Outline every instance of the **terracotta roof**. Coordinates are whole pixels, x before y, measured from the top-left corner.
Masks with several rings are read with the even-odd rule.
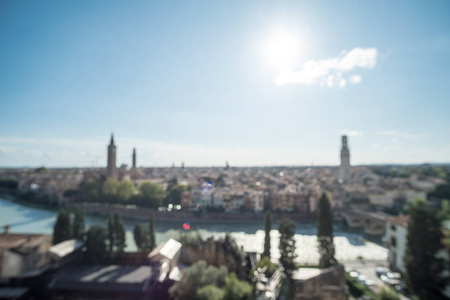
[[[409,216],[407,215],[401,215],[397,216],[391,217],[389,219],[390,222],[406,228],[408,227]]]

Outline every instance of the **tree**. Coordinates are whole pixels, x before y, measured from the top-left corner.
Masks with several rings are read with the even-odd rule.
[[[119,181],[115,179],[111,178],[108,178],[103,184],[103,193],[107,195],[111,195],[116,196],[118,193],[119,185]]]
[[[141,225],[139,223],[135,225],[133,233],[135,242],[137,247],[141,252],[142,250],[144,245],[145,239],[145,233]]]
[[[271,224],[271,215],[270,211],[268,211],[266,212],[265,221],[265,237],[264,248],[263,257],[265,256],[270,258],[271,254],[270,252],[271,248],[271,244],[270,233],[272,225]]]
[[[97,225],[92,225],[87,232],[86,246],[85,259],[88,263],[95,264],[101,263],[105,261],[105,254],[107,246],[106,245],[107,232],[105,228]]]
[[[116,240],[115,241],[116,251],[119,253],[123,253],[126,246],[125,240],[126,241],[125,233],[125,229],[122,221],[118,213],[117,215],[117,212],[114,216],[114,225],[115,235]]]
[[[149,222],[148,241],[148,246],[147,251],[151,251],[152,250],[156,247],[156,243],[154,227],[154,215],[155,214],[151,213]]]
[[[377,298],[375,299],[380,300],[400,300],[400,298],[396,292],[396,291],[391,288],[389,288],[383,287],[380,291]]]
[[[250,299],[250,298],[252,294],[252,288],[250,284],[246,282],[238,280],[236,274],[233,272],[228,275],[225,279],[224,294],[223,300],[239,300]]]
[[[203,287],[198,290],[195,297],[196,300],[222,300],[224,296],[224,290],[212,284]]]
[[[176,205],[180,204],[181,200],[181,194],[188,189],[186,185],[174,184],[176,185],[171,185],[170,188],[167,189],[167,196],[165,200],[165,205],[172,204]]]
[[[163,204],[163,201],[166,196],[166,194],[163,188],[159,185],[155,183],[151,182],[145,182],[140,185],[140,192],[142,200],[142,205],[145,206],[153,208],[157,208]]]
[[[125,201],[129,199],[132,196],[136,194],[136,189],[133,183],[129,180],[123,180],[119,182],[117,189],[117,195],[119,199],[119,200],[123,200]]]
[[[119,215],[117,213],[109,216],[108,221],[108,231],[109,249],[110,257],[113,257],[115,253],[123,253],[125,246],[126,248],[125,239],[125,231],[123,223]]]
[[[183,274],[181,280],[177,282],[170,288],[169,292],[174,299],[178,300],[182,300],[195,299],[195,296],[200,289],[207,286],[212,285],[219,287],[223,287],[225,283],[225,279],[228,273],[225,266],[216,267],[212,266],[208,266],[205,261],[199,261],[183,271]]]
[[[295,252],[296,248],[296,243],[294,237],[296,227],[296,223],[289,219],[283,219],[279,224],[278,229],[280,236],[279,248],[280,252],[280,262],[283,267],[285,275],[289,280],[292,279],[293,272],[298,268],[295,262],[297,255]]]
[[[95,202],[99,200],[99,195],[98,190],[99,192],[99,187],[97,183],[93,178],[89,179],[81,185],[80,190],[80,192],[78,196],[79,197],[79,201],[84,202]]]
[[[445,285],[445,279],[442,273],[445,269],[444,259],[436,255],[443,249],[442,241],[443,235],[441,228],[441,222],[437,215],[437,212],[430,208],[422,201],[417,201],[410,207],[410,216],[408,224],[407,245],[404,258],[404,262],[406,270],[406,282],[409,288],[422,300],[433,299],[437,299],[440,295],[440,291]]]
[[[75,213],[73,227],[73,236],[75,239],[84,240],[85,228],[85,216],[84,212],[76,208]]]
[[[335,253],[335,249],[333,239],[333,234],[332,213],[330,204],[328,198],[324,192],[319,200],[318,215],[318,223],[317,225],[318,229],[317,236],[318,244],[318,248],[320,256],[319,261],[319,268],[327,268],[335,264],[336,264]]]
[[[69,239],[72,237],[72,233],[71,229],[70,218],[69,214],[66,210],[62,209],[59,212],[57,219],[54,226],[53,237],[53,244],[57,244]]]

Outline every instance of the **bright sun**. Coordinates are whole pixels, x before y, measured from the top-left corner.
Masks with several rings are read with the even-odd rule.
[[[264,46],[264,55],[268,61],[269,65],[279,68],[283,68],[288,67],[299,57],[301,49],[299,40],[296,35],[290,32],[283,30],[279,30],[270,36],[268,40]]]

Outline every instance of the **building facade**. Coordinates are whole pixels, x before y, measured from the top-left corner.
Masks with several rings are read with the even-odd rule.
[[[118,173],[116,165],[116,147],[114,143],[114,138],[112,133],[110,143],[107,148],[107,155],[108,153],[107,161],[107,177],[109,178],[118,179]]]

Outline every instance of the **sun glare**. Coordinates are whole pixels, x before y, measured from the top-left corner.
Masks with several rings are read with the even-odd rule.
[[[295,62],[296,59],[298,59],[301,50],[299,38],[294,34],[290,32],[284,30],[280,30],[272,35],[268,40],[264,46],[264,53],[267,60],[270,65],[275,67],[282,68],[287,67]]]

